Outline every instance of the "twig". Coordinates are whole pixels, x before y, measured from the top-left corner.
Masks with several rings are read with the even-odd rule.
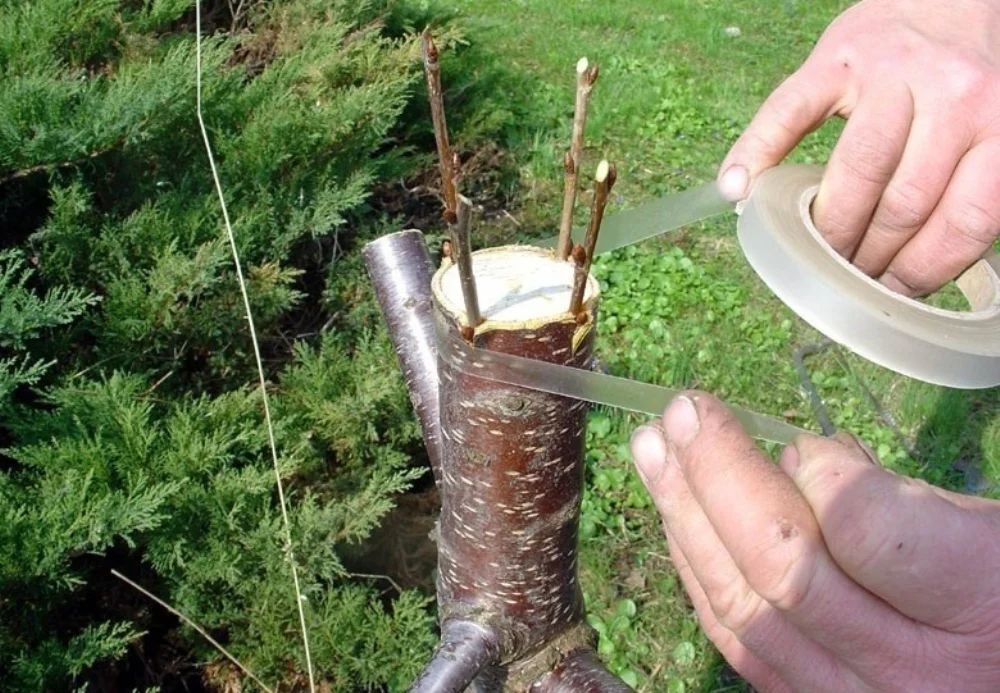
[[[455,182],[457,177],[456,156],[451,152],[445,115],[438,57],[438,51],[428,27],[422,34],[423,59],[430,107],[438,156],[442,191],[445,206],[444,219],[449,224],[454,224],[457,217],[458,195]]]
[[[582,298],[584,294],[588,276],[588,272],[585,268],[587,264],[587,255],[586,251],[582,245],[577,244],[574,247],[571,255],[574,263],[574,276],[571,297],[580,296],[581,306],[574,312],[571,298],[571,311],[575,316],[579,316],[582,312]]]
[[[17,170],[0,177],[0,185],[41,172],[49,172],[65,168],[77,166],[86,162],[97,158],[112,151],[123,144],[127,139],[123,136],[110,145],[93,151],[73,160],[35,165],[24,169]]]
[[[517,220],[508,210],[504,209],[500,211],[504,216],[510,220],[514,225],[518,227],[522,227],[522,223]]]
[[[880,420],[893,432],[901,446],[906,450],[910,457],[918,462],[923,463],[922,456],[903,432],[892,413],[886,408],[868,385],[862,376],[853,369],[841,349],[837,348],[833,352],[835,357],[842,367],[855,381],[865,394],[872,408]]]
[[[832,343],[829,339],[825,339],[818,343],[802,346],[794,352],[793,356],[795,368],[800,380],[800,385],[807,395],[812,409],[820,426],[823,435],[829,437],[836,434],[837,430],[830,417],[824,402],[813,381],[805,364],[805,358],[812,355],[818,354],[830,347]]]
[[[174,374],[174,370],[171,369],[154,382],[142,395],[144,397],[151,395],[158,387],[170,377]]]
[[[483,321],[479,308],[476,286],[472,268],[470,231],[471,213],[471,202],[463,196],[459,195],[457,199],[457,223],[451,226],[451,241],[452,257],[458,270],[468,324],[470,328],[475,328]]]
[[[175,608],[116,570],[112,569],[111,574],[176,616],[202,636],[208,642],[264,690],[273,693],[272,689],[265,684],[233,655],[217,641],[202,627],[187,616]]]
[[[577,181],[581,163],[584,134],[589,96],[599,74],[598,65],[590,66],[585,56],[579,60],[576,66],[577,81],[573,124],[570,149],[568,155],[564,160],[565,179],[563,204],[557,252],[560,258],[564,260],[568,258],[571,248],[571,231],[573,214],[577,193]]]
[[[563,203],[557,247],[557,256],[563,260],[568,259],[572,244],[572,220],[577,192],[577,182],[578,170],[571,151],[567,150],[563,158],[564,176],[564,188]]]
[[[400,586],[394,579],[387,575],[351,572],[347,574],[349,577],[382,580],[387,581],[398,593],[402,594],[403,590]]]
[[[595,176],[595,190],[590,212],[590,216],[584,243],[584,248],[586,255],[584,259],[584,274],[588,274],[594,257],[599,233],[610,192],[616,180],[616,167],[603,159],[598,166]],[[579,286],[575,285],[571,295],[570,312],[575,315],[579,313],[582,308],[585,283]]]

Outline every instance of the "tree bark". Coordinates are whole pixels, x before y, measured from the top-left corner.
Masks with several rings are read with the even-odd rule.
[[[441,455],[437,352],[430,284],[434,269],[422,232],[416,230],[406,230],[383,236],[367,244],[362,252],[389,335],[395,349],[411,401],[420,423],[426,448],[436,484],[441,484]]]
[[[615,693],[630,689],[604,669],[594,653],[595,635],[586,623],[577,572],[578,521],[583,484],[586,403],[492,381],[474,369],[438,355],[439,427],[428,421],[424,431],[440,432],[441,467],[438,483],[442,506],[438,535],[438,605],[443,637],[435,655],[410,690],[417,693],[528,691],[535,693],[587,691]],[[484,321],[472,331],[474,346],[580,368],[589,368],[599,291],[596,281],[589,277],[583,320],[567,311],[574,273],[573,264],[557,260],[551,251],[521,246],[481,250],[472,255]],[[464,339],[470,332],[456,269],[447,259],[426,290],[431,294],[442,339]],[[385,259],[366,250],[372,275],[381,274]],[[406,376],[412,386],[427,387],[428,377]],[[393,329],[411,329],[414,323],[390,318]],[[382,290],[379,295],[402,297],[411,291]],[[407,244],[418,239],[410,237],[389,242]],[[427,324],[418,330],[420,340],[427,336]],[[397,345],[408,343],[408,338],[395,337]]]
[[[476,681],[482,690],[524,690],[562,658],[562,650],[588,648],[592,637],[583,622],[584,608],[577,573],[577,531],[583,482],[586,403],[494,382],[439,358],[443,475],[441,487],[442,511],[439,528],[438,604],[443,623],[468,620],[498,635],[500,660],[485,668]],[[573,265],[556,260],[549,251],[522,247],[484,249],[473,255],[485,320],[474,332],[473,343],[478,347],[580,368],[590,367],[598,293],[597,282],[590,278],[583,323],[566,310],[573,282]],[[445,265],[434,277],[432,288],[439,327],[454,339],[470,327],[454,284],[454,268]]]
[[[531,686],[530,693],[627,693],[633,689],[605,669],[592,648],[580,648],[567,654],[553,670]]]

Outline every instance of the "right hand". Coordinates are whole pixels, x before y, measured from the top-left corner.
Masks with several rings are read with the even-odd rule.
[[[758,173],[781,162],[803,137],[835,114],[849,119],[833,151],[812,210],[816,226],[833,248],[894,291],[911,296],[930,293],[963,271],[987,250],[1000,233],[1000,0],[865,0],[843,13],[828,28],[805,63],[766,100],[720,166],[719,187],[731,199],[742,199]]]

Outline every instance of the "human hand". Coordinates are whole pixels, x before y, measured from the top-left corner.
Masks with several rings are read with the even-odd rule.
[[[663,416],[662,429],[642,426],[632,438],[634,461],[662,516],[672,559],[707,634],[734,668],[762,691],[1000,691],[1000,503],[952,493],[883,470],[870,452],[845,433],[829,439],[805,435],[786,448],[777,467],[763,455],[720,401],[699,392],[676,398]]]
[[[832,247],[864,271],[895,291],[912,296],[933,292],[978,259],[1000,233],[1000,4],[997,0],[865,0],[846,11],[830,25],[805,63],[770,95],[722,163],[718,184],[730,199],[743,199],[755,177],[763,170],[779,163],[804,136],[835,114],[849,119],[828,163],[812,212],[815,224]]]

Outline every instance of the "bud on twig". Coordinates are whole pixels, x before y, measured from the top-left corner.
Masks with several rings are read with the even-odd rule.
[[[598,166],[595,176],[595,187],[590,216],[583,247],[584,252],[583,275],[588,276],[596,248],[599,233],[610,192],[616,180],[617,174],[615,166],[603,159]],[[578,285],[575,274],[573,291],[571,295],[570,312],[576,316],[582,309],[586,281]]]
[[[560,221],[559,241],[557,245],[557,255],[562,259],[567,259],[571,249],[571,232],[573,213],[576,199],[578,174],[581,162],[589,96],[599,74],[599,69],[597,65],[590,66],[585,56],[579,60],[576,67],[576,93],[571,145],[568,156],[564,161],[564,192],[562,213]]]

